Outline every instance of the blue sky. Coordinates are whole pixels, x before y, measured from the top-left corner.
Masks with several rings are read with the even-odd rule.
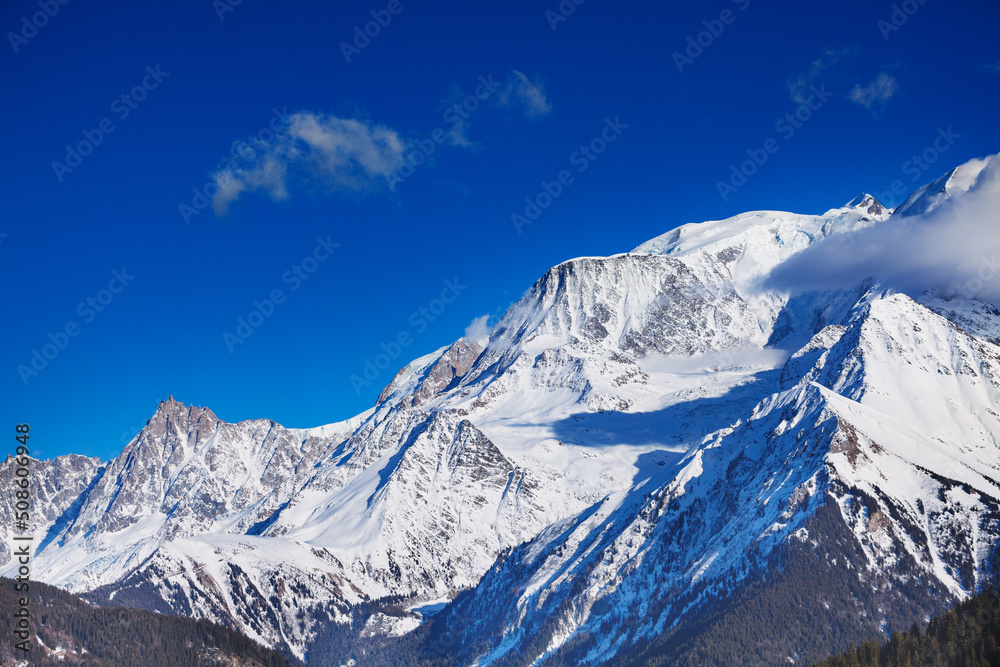
[[[679,225],[761,208],[820,213],[866,191],[912,190],[959,163],[1000,150],[997,106],[1000,81],[1000,8],[996,3],[960,1],[766,3],[752,0],[683,3],[601,2],[288,2],[204,0],[155,3],[15,0],[0,7],[3,140],[0,258],[5,316],[0,334],[3,425],[30,421],[36,453],[114,456],[167,396],[211,408],[226,421],[264,417],[298,428],[345,419],[369,407],[400,366],[460,337],[477,317],[496,317],[550,266],[575,256],[620,253]],[[380,353],[392,358],[367,384],[353,382]],[[754,156],[767,158],[744,183],[732,170]],[[928,149],[933,165],[912,160]]]

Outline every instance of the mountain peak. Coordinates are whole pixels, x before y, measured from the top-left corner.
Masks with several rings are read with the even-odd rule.
[[[183,407],[183,403],[178,402],[171,394],[166,401],[161,401],[159,404],[158,409],[174,410],[179,407]]]
[[[155,420],[159,417],[172,417],[176,420],[185,421],[197,421],[201,416],[206,416],[213,420],[218,420],[218,418],[209,408],[191,405],[186,405],[182,402],[176,400],[173,395],[169,395],[168,399],[160,402],[152,420]]]
[[[880,216],[886,213],[886,209],[874,196],[867,193],[863,193],[846,204],[844,208],[855,210],[862,210],[874,216]]]
[[[484,349],[477,341],[462,338],[451,345],[436,352],[413,362],[400,370],[391,382],[383,390],[378,399],[377,404],[381,404],[396,394],[411,393],[407,401],[408,406],[416,407],[430,399],[456,382],[468,372]]]

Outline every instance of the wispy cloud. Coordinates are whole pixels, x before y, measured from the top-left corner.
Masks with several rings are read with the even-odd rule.
[[[243,193],[264,190],[274,201],[288,198],[287,186],[290,178],[299,174],[319,180],[332,189],[362,190],[400,167],[407,145],[394,129],[363,120],[344,118],[302,111],[289,116],[287,125],[268,142],[257,141],[252,144],[241,143],[234,145],[231,157],[212,175],[219,190],[212,202],[215,212],[222,215]]]
[[[856,85],[849,96],[852,101],[875,113],[883,109],[898,90],[898,81],[886,72],[880,72],[876,79],[866,86]]]
[[[875,278],[885,285],[915,296],[932,289],[949,296],[971,296],[1000,305],[1000,268],[996,265],[1000,251],[1000,236],[996,232],[1000,222],[1000,155],[989,158],[972,186],[966,193],[955,195],[925,215],[890,219],[883,223],[860,231],[831,236],[798,253],[776,268],[765,282],[767,286],[795,293],[849,287],[868,277]],[[977,286],[974,295],[970,290],[970,284]]]
[[[552,112],[552,105],[545,90],[544,83],[539,79],[533,80],[519,70],[512,70],[505,79],[495,82],[492,75],[486,79],[480,76],[480,81],[488,80],[491,88],[477,87],[475,94],[484,106],[508,108],[528,117],[539,117],[547,115]],[[442,100],[442,108],[446,110],[445,119],[452,125],[447,131],[447,142],[450,146],[468,149],[474,149],[478,147],[470,135],[470,130],[476,120],[475,113],[476,103],[471,106],[465,104],[474,98],[458,85],[453,85],[449,95]]]
[[[484,315],[474,319],[466,329],[464,334],[464,338],[482,343],[483,345],[488,340],[492,329],[488,324],[489,319],[489,315]]]
[[[994,73],[1000,73],[1000,58],[998,60],[992,63],[983,64],[983,68],[988,71]]]
[[[499,92],[499,99],[501,106],[518,106],[527,116],[534,117],[548,115],[552,110],[552,105],[548,98],[544,88],[544,84],[539,80],[532,81],[526,74],[514,69],[509,75],[506,87]]]
[[[792,101],[798,104],[805,104],[812,95],[811,88],[824,80],[828,72],[833,69],[842,61],[855,58],[860,50],[856,47],[847,47],[839,49],[824,48],[821,52],[819,57],[813,61],[807,70],[788,82],[787,86]]]
[[[463,148],[469,148],[473,147],[473,143],[468,136],[468,123],[459,117],[452,125],[447,135],[449,144],[456,147]]]
[[[456,110],[461,108],[465,100],[470,98],[465,89],[456,84],[452,84],[450,92],[441,102],[441,108],[445,110],[444,118],[451,123],[451,127],[447,129],[447,141],[448,145],[459,148],[473,148],[474,144],[468,134],[470,126],[469,120],[472,116],[471,111],[460,115]]]

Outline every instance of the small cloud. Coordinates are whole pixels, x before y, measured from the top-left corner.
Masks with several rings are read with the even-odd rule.
[[[452,146],[460,148],[472,148],[474,145],[468,134],[470,126],[466,116],[471,115],[467,112],[460,112],[464,102],[469,96],[465,90],[456,84],[452,84],[449,94],[441,101],[441,108],[445,110],[444,117],[451,125],[447,135],[447,143]]]
[[[509,76],[506,87],[499,92],[499,103],[503,106],[519,106],[527,116],[534,117],[548,115],[552,110],[552,105],[548,99],[541,81],[532,81],[523,73],[514,69]]]
[[[984,64],[982,67],[989,72],[996,74],[1000,72],[1000,58],[996,62]]]
[[[811,63],[809,69],[793,79],[789,81],[787,85],[791,99],[798,104],[805,104],[813,94],[811,88],[820,83],[825,74],[843,60],[853,58],[858,54],[859,49],[855,47],[846,47],[839,49],[824,48],[821,52],[819,57]]]
[[[318,179],[333,189],[360,190],[395,171],[400,166],[407,145],[392,128],[366,121],[307,112],[298,112],[289,116],[288,124],[269,141],[239,142],[233,146],[230,157],[212,175],[219,189],[212,202],[216,214],[224,214],[230,204],[246,192],[264,190],[275,202],[288,198],[287,184],[292,174],[307,179]]]
[[[466,329],[464,334],[464,338],[484,344],[489,339],[492,328],[488,325],[489,315],[484,315],[474,319]]]
[[[854,102],[873,112],[883,109],[898,90],[898,81],[886,72],[880,72],[877,78],[866,86],[856,85],[848,97]]]
[[[462,118],[456,119],[448,133],[448,142],[453,146],[461,148],[470,148],[474,145],[468,137],[467,132],[468,128],[467,124]]]
[[[492,76],[488,77],[493,86],[488,93],[490,106],[512,108],[529,117],[539,117],[549,114],[552,110],[552,105],[547,96],[543,82],[531,79],[521,71],[512,70],[503,83],[494,82]],[[457,85],[452,85],[450,92],[442,101],[441,107],[445,110],[444,118],[451,125],[447,134],[447,142],[450,146],[468,149],[475,149],[477,145],[470,136],[470,129],[474,123],[476,110],[487,97],[480,97],[474,107],[467,104],[475,98]]]

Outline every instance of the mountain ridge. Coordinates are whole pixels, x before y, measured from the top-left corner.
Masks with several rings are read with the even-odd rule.
[[[849,288],[789,294],[762,286],[773,268],[825,239],[891,223],[896,215],[917,216],[968,194],[994,158],[964,165],[921,189],[893,213],[868,194],[819,216],[763,210],[675,229],[620,255],[571,259],[548,270],[494,325],[487,341],[458,340],[401,368],[371,409],[349,420],[311,429],[287,429],[268,419],[227,424],[210,411],[167,399],[118,457],[106,463],[80,457],[38,463],[33,500],[42,508],[35,528],[46,535],[34,559],[37,577],[101,599],[219,621],[302,660],[335,629],[354,650],[372,641],[411,642],[444,630],[460,638],[444,653],[463,664],[608,663],[632,655],[704,655],[703,637],[746,616],[747,605],[783,585],[771,569],[823,567],[839,625],[848,605],[867,619],[823,639],[827,652],[967,596],[989,580],[982,567],[1000,539],[1000,311],[985,302],[926,294],[914,299],[863,275]],[[782,633],[784,644],[757,656],[764,660],[824,658]],[[935,594],[916,592],[914,577]],[[821,550],[845,554],[830,562]]]

